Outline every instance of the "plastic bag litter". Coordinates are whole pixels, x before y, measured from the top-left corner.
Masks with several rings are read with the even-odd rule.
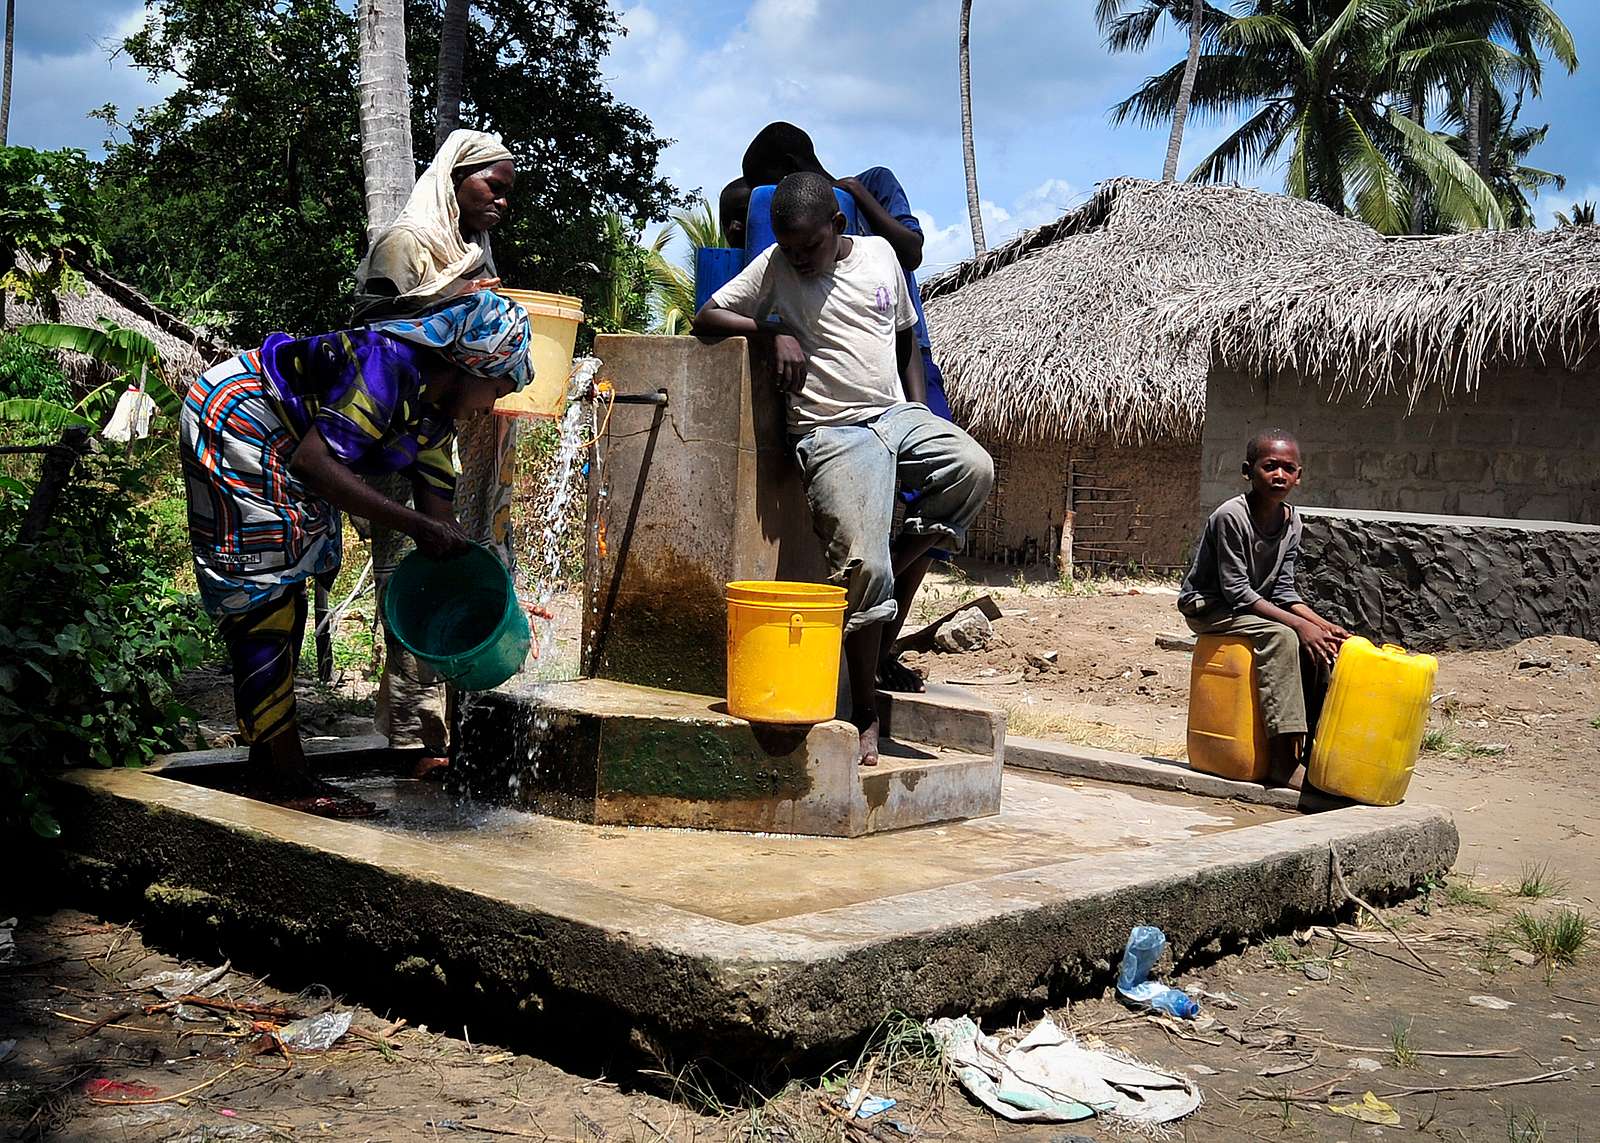
[[[896,1106],[897,1100],[887,1097],[879,1097],[868,1094],[863,1094],[859,1088],[851,1088],[839,1102],[839,1106],[848,1111],[851,1106],[855,1105],[854,1118],[863,1120],[871,1118]]]
[[[1047,1018],[1041,1021],[1016,1046],[1003,1053],[994,1037],[984,1035],[970,1018],[931,1020],[927,1026],[966,1089],[987,1107],[1009,1120],[1054,1122],[1083,1120],[1095,1115],[1126,1123],[1146,1125],[1167,1123],[1192,1113],[1202,1104],[1199,1088],[1187,1077],[1155,1068],[1116,1051],[1085,1048]]]
[[[1192,1019],[1199,1015],[1199,1005],[1189,994],[1148,979],[1149,973],[1166,948],[1167,940],[1163,932],[1155,926],[1136,926],[1131,930],[1120,968],[1116,989],[1119,996],[1127,1003],[1182,1019]]]
[[[1361,1101],[1343,1105],[1328,1105],[1328,1110],[1334,1114],[1348,1117],[1363,1122],[1384,1126],[1398,1127],[1403,1124],[1399,1113],[1389,1104],[1379,1099],[1369,1090]]]
[[[345,1035],[350,1030],[353,1014],[348,1012],[327,1012],[295,1021],[280,1028],[275,1034],[278,1040],[286,1047],[303,1051],[325,1051]]]
[[[206,969],[170,970],[148,975],[131,983],[132,988],[153,990],[166,999],[189,995],[211,996],[223,990],[222,980],[231,970],[231,959],[217,969]]]

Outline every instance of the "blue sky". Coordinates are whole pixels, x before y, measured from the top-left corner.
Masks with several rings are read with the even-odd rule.
[[[927,231],[926,268],[934,270],[970,254],[960,143],[956,50],[957,0],[645,0],[618,4],[627,33],[604,66],[615,95],[647,112],[661,134],[676,141],[666,154],[666,173],[681,186],[714,192],[735,173],[746,142],[766,121],[788,118],[811,131],[823,161],[838,175],[881,164],[897,171]],[[1159,177],[1166,131],[1109,127],[1105,110],[1147,75],[1176,61],[1185,45],[1170,34],[1140,58],[1104,53],[1092,20],[1093,0],[977,0],[972,29],[974,112],[980,183],[990,244],[1061,214],[1103,179],[1122,174]],[[23,0],[17,5],[18,37],[10,141],[28,146],[99,148],[104,132],[86,113],[109,101],[127,111],[166,94],[109,53],[120,36],[138,26],[144,6],[124,0]],[[1550,138],[1531,161],[1569,176],[1567,191],[1540,200],[1540,218],[1576,199],[1600,197],[1600,143],[1582,127],[1600,96],[1600,3],[1558,0],[1586,65],[1573,78],[1551,72],[1543,99],[1524,112],[1527,123],[1551,122]],[[1228,123],[1193,122],[1184,149],[1185,171],[1227,132]],[[1261,186],[1276,187],[1282,174],[1274,169],[1258,177]]]

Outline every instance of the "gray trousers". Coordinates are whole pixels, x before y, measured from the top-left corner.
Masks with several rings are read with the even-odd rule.
[[[1251,641],[1253,649],[1264,728],[1268,736],[1307,733],[1309,729],[1299,636],[1285,624],[1248,613],[1212,619],[1185,618],[1188,625],[1196,634],[1238,635]]]
[[[896,616],[891,544],[898,491],[902,487],[919,493],[901,528],[904,534],[937,536],[942,545],[958,550],[993,486],[993,462],[985,450],[963,430],[917,403],[902,403],[864,424],[815,428],[795,445],[814,526],[824,545],[832,580],[847,588],[846,634]]]

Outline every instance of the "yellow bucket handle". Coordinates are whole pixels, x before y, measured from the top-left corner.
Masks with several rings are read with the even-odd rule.
[[[1409,656],[1406,648],[1400,645],[1391,643],[1386,643],[1382,645],[1382,650],[1387,653],[1402,656]]]

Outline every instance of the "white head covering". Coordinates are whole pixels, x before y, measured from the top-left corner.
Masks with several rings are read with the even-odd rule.
[[[408,231],[431,260],[430,273],[399,297],[410,299],[438,294],[479,265],[494,270],[488,232],[478,232],[466,241],[460,231],[460,211],[456,196],[453,173],[461,167],[474,167],[514,158],[498,137],[479,131],[459,129],[450,134],[412,190],[407,203],[388,229]],[[368,257],[357,271],[357,281],[363,289],[368,277]]]

